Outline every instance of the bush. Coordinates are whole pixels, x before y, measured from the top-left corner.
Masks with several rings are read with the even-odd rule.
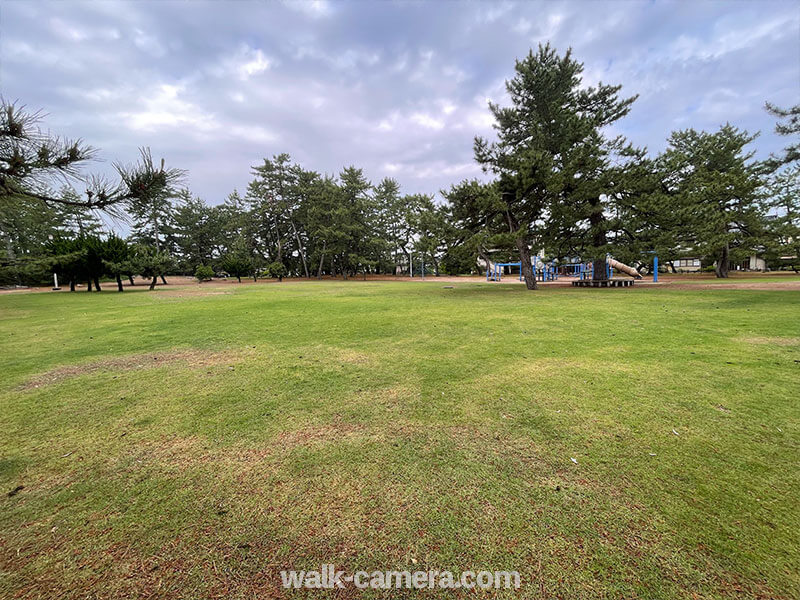
[[[270,277],[277,278],[281,281],[283,277],[287,275],[287,271],[286,266],[282,263],[277,261],[268,265],[267,271],[268,271]]]
[[[195,278],[197,278],[199,282],[209,281],[213,278],[214,274],[214,270],[210,266],[202,265],[198,265],[196,269],[194,274]]]
[[[223,258],[220,266],[229,274],[237,278],[241,284],[241,276],[248,276],[253,271],[250,259],[242,253],[233,252],[226,255]]]

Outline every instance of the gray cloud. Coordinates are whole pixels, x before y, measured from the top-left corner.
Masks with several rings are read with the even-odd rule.
[[[756,144],[762,157],[786,143],[772,133],[773,121],[762,109],[765,100],[788,106],[800,98],[800,16],[796,5],[788,2],[732,3],[601,2],[545,3],[381,3],[320,1],[276,3],[236,2],[37,3],[4,2],[1,11],[0,74],[3,96],[49,112],[46,125],[57,133],[89,140],[109,160],[133,161],[138,146],[147,145],[173,165],[188,169],[190,189],[212,203],[220,202],[234,188],[245,188],[251,167],[265,156],[286,151],[307,167],[331,174],[350,164],[360,165],[375,182],[385,175],[397,178],[406,192],[434,192],[462,178],[481,175],[471,156],[473,135],[492,135],[486,101],[504,99],[503,81],[512,75],[514,60],[548,39],[560,50],[572,46],[576,57],[586,63],[586,82],[622,83],[626,94],[641,94],[630,116],[616,127],[636,144],[659,150],[672,129],[689,127],[713,129],[726,121],[763,134]]]

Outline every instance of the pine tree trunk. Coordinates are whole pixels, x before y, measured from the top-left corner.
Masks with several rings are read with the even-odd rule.
[[[322,277],[323,263],[325,255],[326,245],[326,239],[323,243],[323,247],[321,256],[317,275],[317,279],[321,279]]]
[[[520,256],[521,270],[528,290],[537,290],[538,287],[532,266],[532,262],[529,245],[524,236],[520,235],[520,224],[510,210],[506,207],[505,214],[506,220],[509,228],[509,232],[516,234],[515,241]],[[513,194],[507,191],[503,193],[503,200],[509,204]]]
[[[237,275],[238,283],[242,284],[240,283],[242,283],[241,278],[241,276]]]
[[[406,259],[406,264],[409,265],[409,271],[410,273],[411,265],[411,260],[409,252],[406,250],[404,246],[400,246],[401,250]]]
[[[91,293],[92,291],[92,286],[93,284],[91,279],[88,279],[87,284],[87,291]]]
[[[163,284],[166,285],[167,285],[167,282],[163,274],[160,276]]]
[[[123,285],[120,274],[116,274],[116,280],[118,287],[118,292],[124,292]]]
[[[69,282],[70,292],[74,292],[75,290],[75,280],[71,278]]]
[[[290,219],[290,221],[294,234],[296,240],[298,244],[298,248],[300,253],[303,265],[305,276],[307,279],[310,278],[309,272],[306,259],[305,252],[302,245],[296,228],[293,219]]]
[[[98,277],[94,277],[93,279],[95,288],[97,292],[101,291],[101,287],[100,286]]]
[[[517,238],[516,243],[519,252],[521,264],[521,267],[527,290],[537,290],[538,287],[532,265],[532,260],[529,247],[526,241],[521,238]]]
[[[276,238],[277,246],[277,262],[282,262],[282,244],[279,230],[278,228],[277,219],[273,216],[273,222],[275,229]]]
[[[717,278],[727,278],[729,274],[729,247],[727,243],[720,251],[715,269],[715,274]]]
[[[158,278],[157,276],[153,276],[151,283],[149,287],[149,290],[153,291],[157,283]]]
[[[133,277],[129,273],[128,278],[129,281],[131,286],[135,286],[135,282]]]
[[[600,259],[594,259],[592,262],[593,268],[592,281],[608,281],[607,270],[607,262],[605,258]]]

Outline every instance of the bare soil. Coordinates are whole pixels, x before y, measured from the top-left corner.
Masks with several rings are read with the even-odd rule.
[[[649,275],[637,282],[637,287],[669,285],[671,289],[735,289],[800,291],[800,280],[796,280],[797,274],[790,272],[733,272],[728,279],[718,279],[711,273],[660,274],[658,283],[654,283]],[[228,293],[229,286],[278,285],[278,281],[274,279],[260,279],[256,282],[248,278],[243,278],[240,284],[236,278],[216,279],[208,282],[200,283],[192,276],[168,276],[168,284],[157,283],[156,289],[171,296],[218,295]],[[410,283],[435,282],[444,284],[463,283],[491,283],[483,276],[439,276],[429,275],[424,278],[417,276],[370,275],[365,278],[360,276],[347,279],[351,282],[371,281],[404,282]],[[47,292],[53,291],[51,287],[24,287],[12,289],[0,289],[0,294]],[[340,277],[325,276],[321,279],[313,278],[285,278],[284,282],[302,282],[311,283],[323,281],[345,281]],[[568,287],[574,278],[564,277],[556,281],[537,283],[542,287]],[[102,282],[103,291],[117,292],[116,282]],[[508,275],[503,278],[502,283],[514,283],[521,284],[517,275]],[[139,279],[134,288],[148,288],[150,281]],[[86,284],[76,286],[76,292],[86,292]],[[69,292],[69,287],[62,287],[60,292]],[[125,289],[132,288],[128,282],[124,282]],[[752,281],[762,277],[764,281]]]
[[[211,352],[199,350],[177,350],[172,352],[149,353],[118,357],[100,361],[74,365],[67,365],[55,368],[35,376],[21,385],[19,390],[28,390],[54,384],[64,380],[83,375],[110,370],[115,372],[157,367],[166,364],[181,362],[195,368],[235,362],[241,359],[241,353],[235,352]]]

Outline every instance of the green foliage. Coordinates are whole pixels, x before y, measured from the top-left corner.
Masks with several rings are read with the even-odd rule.
[[[276,261],[269,264],[267,268],[268,275],[273,278],[277,278],[281,280],[287,275],[287,271],[286,266],[282,263]]]
[[[557,256],[584,253],[593,258],[604,256],[608,249],[608,221],[609,204],[622,190],[618,189],[624,180],[618,176],[626,167],[626,160],[640,155],[620,137],[607,139],[604,133],[606,128],[627,114],[636,97],[619,99],[620,86],[582,86],[583,65],[572,58],[570,50],[561,56],[547,43],[515,63],[515,77],[505,83],[512,105],[506,108],[490,102],[489,108],[496,122],[497,141],[491,143],[479,136],[474,143],[475,158],[484,170],[496,175],[499,194],[490,202],[470,205],[479,212],[472,216],[488,234],[508,233],[518,250],[529,289],[535,287],[530,270],[530,248],[558,244]]]
[[[728,124],[715,133],[699,132],[692,129],[674,132],[670,137],[668,148],[656,161],[661,181],[660,189],[654,194],[653,204],[659,207],[656,220],[661,229],[668,232],[673,250],[679,249],[716,260],[718,277],[727,277],[729,261],[741,259],[764,248],[765,239],[764,216],[760,193],[762,167],[752,160],[753,153],[745,149],[757,137]]]
[[[766,204],[771,213],[766,225],[770,234],[767,238],[767,256],[772,266],[778,268],[792,268],[796,270],[800,267],[800,165],[794,165],[772,174],[765,188]]]
[[[234,245],[233,249],[223,257],[220,263],[221,268],[230,275],[237,277],[238,280],[241,284],[241,277],[253,274],[255,270],[253,262],[250,256],[248,256],[244,243],[241,239],[238,244]]]
[[[130,264],[132,271],[146,278],[152,278],[150,289],[154,289],[157,277],[162,276],[166,274],[175,267],[175,263],[171,256],[167,253],[159,250],[153,246],[138,244],[133,247],[130,260]]]
[[[140,161],[132,167],[115,166],[120,181],[112,183],[101,177],[93,177],[82,173],[82,167],[96,156],[96,150],[80,140],[68,140],[54,136],[39,127],[43,113],[26,111],[25,107],[0,99],[0,204],[14,199],[37,200],[51,207],[55,205],[112,210],[120,203],[137,201],[162,195],[182,177],[183,172],[175,169],[165,169],[162,160],[161,169],[154,166],[148,149],[141,149]],[[52,194],[47,188],[49,184],[65,180],[87,183],[86,200]]]
[[[797,141],[800,136],[800,104],[795,105],[788,109],[783,109],[768,102],[766,102],[766,108],[769,113],[779,119],[774,131],[779,135],[796,138],[784,150],[783,156],[772,156],[768,164],[775,170],[785,165],[792,165],[800,162],[800,142]]]
[[[210,266],[201,264],[197,266],[194,273],[194,277],[200,282],[209,281],[214,277],[214,269]]]

